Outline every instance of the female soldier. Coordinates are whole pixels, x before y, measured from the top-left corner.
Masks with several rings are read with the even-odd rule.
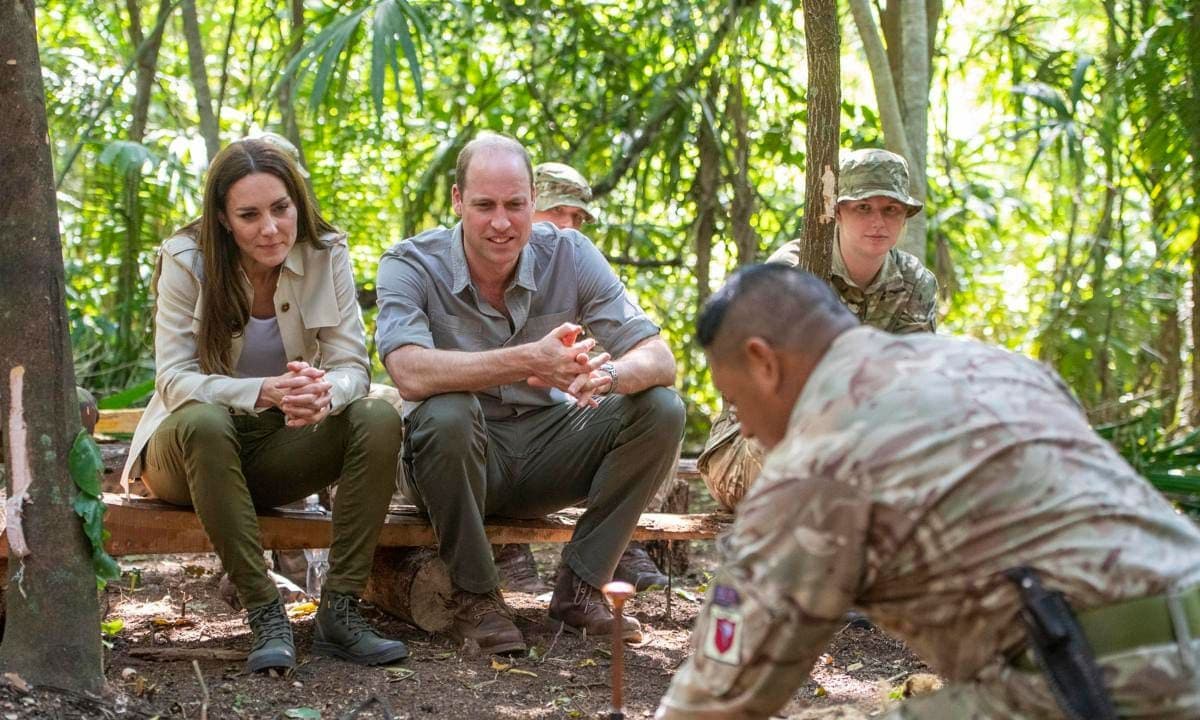
[[[294,667],[295,651],[290,622],[263,560],[256,509],[287,504],[337,482],[330,564],[317,615],[314,652],[365,664],[386,663],[408,656],[403,642],[383,638],[359,615],[358,598],[366,584],[377,539],[392,494],[401,435],[401,418],[387,401],[367,398],[369,364],[345,237],[320,218],[307,193],[299,169],[286,152],[265,139],[245,139],[229,145],[211,161],[200,218],[163,243],[156,282],[156,390],[136,430],[124,475],[140,478],[155,496],[172,504],[193,505],[247,612],[254,639],[246,670]]]

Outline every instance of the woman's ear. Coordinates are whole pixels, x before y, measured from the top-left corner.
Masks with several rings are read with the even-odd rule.
[[[227,232],[232,230],[231,229],[227,220],[227,217],[223,210],[218,213],[218,219],[219,223]]]

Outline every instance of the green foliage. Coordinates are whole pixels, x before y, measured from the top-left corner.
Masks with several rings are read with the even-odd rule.
[[[102,499],[100,478],[103,471],[103,461],[98,447],[87,431],[81,430],[76,437],[69,454],[69,472],[79,492],[73,505],[75,511],[83,520],[84,531],[92,547],[93,565],[96,573],[98,585],[103,588],[107,582],[118,579],[121,573],[118,565],[104,549],[104,542],[108,537],[108,532],[103,527],[103,516],[106,509]]]
[[[768,252],[799,233],[803,220],[806,77],[801,6],[796,2],[509,0],[491,3],[418,3],[407,0],[306,1],[303,26],[294,29],[287,6],[216,0],[199,17],[223,142],[262,128],[283,132],[295,121],[315,194],[328,218],[350,232],[356,278],[369,291],[383,249],[430,226],[454,223],[449,201],[456,152],[479,130],[508,131],[530,147],[535,159],[575,164],[595,185],[603,221],[586,231],[659,325],[679,360],[681,391],[688,406],[688,449],[696,450],[719,403],[691,331],[699,300],[739,262]],[[1183,338],[1190,244],[1200,231],[1189,146],[1195,90],[1188,87],[1186,60],[1192,42],[1185,0],[1052,0],[1048,3],[966,1],[948,4],[937,36],[930,107],[929,253],[943,290],[941,331],[974,336],[1040,358],[1056,367],[1101,424],[1147,417],[1131,399],[1154,395],[1164,438],[1180,425],[1183,369],[1195,350]],[[71,329],[80,381],[98,393],[103,406],[138,401],[152,376],[152,276],[155,248],[164,236],[196,215],[206,158],[179,23],[166,21],[143,137],[131,138],[137,64],[127,4],[45,2],[40,27],[51,128],[58,163]],[[843,146],[883,144],[872,88],[851,24],[843,26]],[[747,254],[734,242],[733,197],[742,172],[755,200],[749,220],[756,246]],[[708,267],[700,267],[697,219],[708,202],[715,207]],[[707,161],[717,170],[713,197],[705,197],[698,178]],[[140,26],[149,33],[158,4],[142,3]],[[701,131],[714,137],[713,157],[701,158]],[[283,85],[291,87],[290,105],[280,106]]]

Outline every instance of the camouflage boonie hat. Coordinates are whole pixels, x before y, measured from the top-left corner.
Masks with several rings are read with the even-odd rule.
[[[588,222],[595,222],[596,212],[590,203],[592,196],[591,187],[583,176],[573,168],[561,163],[547,162],[537,165],[534,169],[533,179],[536,196],[535,210],[544,211],[560,206],[570,206],[582,209],[586,213]]]
[[[908,207],[908,218],[921,211],[923,203],[909,195],[909,174],[907,162],[902,156],[883,149],[861,149],[849,152],[840,163],[840,170],[838,202],[860,200],[871,197],[882,196],[897,200]]]

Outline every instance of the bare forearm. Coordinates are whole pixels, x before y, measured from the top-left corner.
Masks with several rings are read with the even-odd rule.
[[[405,400],[420,401],[434,395],[452,392],[472,392],[525,380],[531,373],[526,346],[476,352],[440,350],[408,345],[392,351],[385,359],[385,366],[396,388]]]
[[[628,352],[613,362],[617,375],[617,392],[624,394],[632,394],[654,387],[662,386],[669,387],[674,385],[676,378],[676,366],[673,354],[661,337],[655,336],[642,341]]]

